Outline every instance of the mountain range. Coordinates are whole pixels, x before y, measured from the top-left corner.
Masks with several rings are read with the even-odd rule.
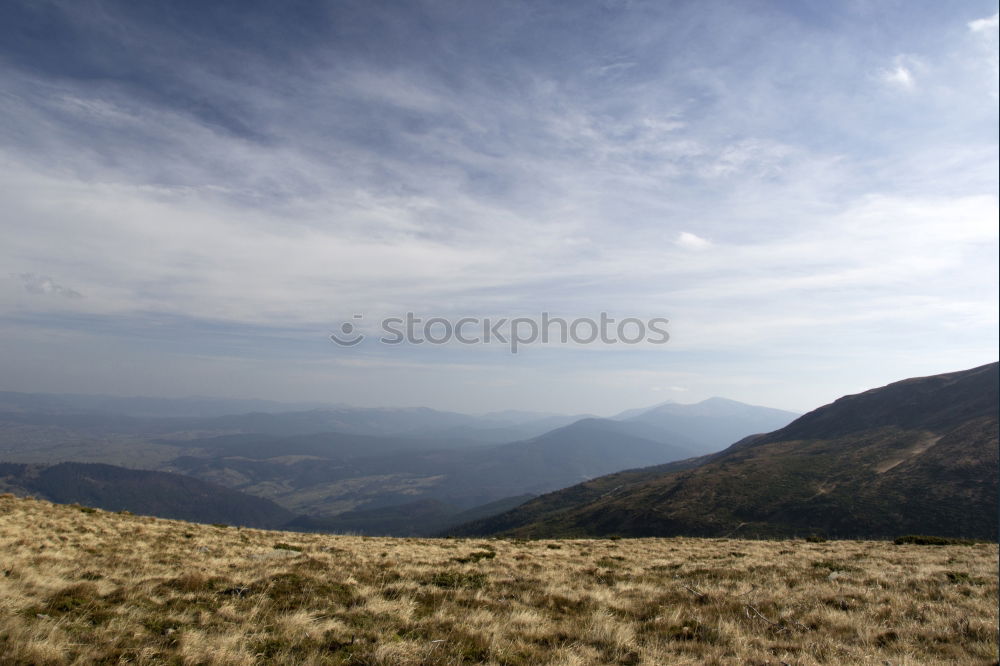
[[[198,521],[305,530],[405,536],[440,534],[533,537],[574,536],[721,536],[774,537],[810,535],[885,538],[907,533],[997,539],[997,363],[969,370],[906,380],[842,398],[802,416],[717,398],[690,405],[668,403],[622,413],[612,418],[575,417],[516,411],[473,416],[425,409],[358,409],[341,406],[231,414],[210,413],[227,405],[226,401],[200,409],[186,402],[0,393],[0,461],[0,488],[54,500]],[[490,440],[500,432],[533,434],[501,443]],[[130,412],[103,412],[108,405]]]
[[[248,403],[269,410],[226,415],[215,412],[244,402],[210,401],[201,410],[190,400],[0,393],[0,460],[49,466],[61,462],[92,463],[172,473],[274,502],[308,528],[374,534],[428,534],[454,524],[503,511],[531,497],[623,469],[667,462],[723,448],[727,430],[761,432],[790,422],[795,414],[716,399],[695,405],[657,406],[609,419],[511,411],[474,416],[421,408],[379,409],[331,406],[281,412],[277,403]],[[648,420],[641,418],[646,411],[659,412]],[[143,504],[142,511],[157,512]]]
[[[768,434],[747,436],[718,453],[667,465],[623,472],[589,481],[539,497],[508,512],[450,529],[450,535],[564,536],[806,536],[885,538],[910,533],[996,540],[998,531],[998,365],[994,363],[965,371],[905,380],[838,400],[813,411]]]

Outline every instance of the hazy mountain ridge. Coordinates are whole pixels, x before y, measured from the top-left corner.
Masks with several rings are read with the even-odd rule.
[[[361,435],[403,437],[425,440],[458,440],[471,442],[500,443],[533,437],[584,417],[577,415],[561,415],[512,410],[481,415],[471,415],[425,408],[365,408],[249,400],[204,399],[206,404],[199,406],[198,399],[131,398],[115,396],[0,392],[0,421],[40,426],[55,426],[80,430],[91,435],[115,434],[173,435],[190,432],[204,434],[267,434],[275,436],[305,435],[326,432]]]
[[[778,432],[743,439],[722,452],[702,459],[691,469],[642,470],[595,481],[540,497],[510,512],[455,529],[459,534],[497,534],[543,536],[623,535],[634,536],[700,535],[715,536],[730,534],[770,536],[816,533],[845,537],[888,537],[908,532],[997,539],[997,363],[965,371],[905,380],[836,401],[801,417]],[[625,486],[599,495],[593,491],[614,485]]]
[[[659,430],[662,437],[691,442],[691,447],[701,455],[721,450],[735,441],[752,434],[771,432],[787,425],[800,415],[793,412],[751,405],[723,398],[714,397],[692,404],[666,403],[635,413],[629,412],[626,418],[616,417],[633,426]]]
[[[262,412],[283,412],[331,407],[318,402],[285,402],[257,399],[218,398],[202,396],[194,396],[179,398],[168,398],[141,396],[121,396],[98,394],[55,394],[0,391],[0,412],[84,413],[115,414],[137,418],[204,418],[239,413]]]

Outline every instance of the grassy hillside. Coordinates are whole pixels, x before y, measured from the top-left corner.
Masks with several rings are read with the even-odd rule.
[[[523,665],[549,664],[894,663],[987,663],[997,659],[997,546],[992,544],[931,546],[868,542],[761,541],[678,539],[545,541],[392,539],[303,534],[217,527],[96,511],[0,496],[0,662],[4,664],[134,663],[247,664],[282,663],[424,665],[472,663]]]
[[[318,517],[300,516],[283,527],[294,530],[372,536],[434,536],[451,528],[508,511],[532,499],[534,495],[521,495],[474,507],[463,511],[448,503],[432,499],[425,499],[405,504],[395,504],[383,507],[350,511],[329,517]]]
[[[806,415],[774,433],[743,439],[721,453],[699,459],[689,470],[669,465],[596,480],[537,498],[512,511],[455,529],[456,533],[543,537],[564,536],[803,536],[814,533],[845,538],[883,538],[911,532],[996,540],[998,536],[998,380],[997,363],[962,372],[908,380],[839,400]]]

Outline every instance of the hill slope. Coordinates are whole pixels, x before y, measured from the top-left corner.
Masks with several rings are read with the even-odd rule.
[[[537,498],[507,513],[460,528],[459,533],[547,536],[617,534],[635,536],[695,535],[716,536],[731,534],[769,536],[817,533],[842,537],[888,537],[910,532],[997,539],[998,437],[997,433],[998,367],[995,363],[965,371],[906,380],[839,400],[803,416],[782,429],[766,435],[746,438],[718,454],[704,458],[692,469],[650,475],[640,469],[613,490],[596,497],[586,489],[610,485],[602,479]]]
[[[133,513],[208,523],[221,523],[257,527],[280,527],[294,518],[294,514],[266,499],[255,497],[196,479],[172,473],[128,469],[105,464],[62,463],[50,466],[0,463],[0,490],[24,495],[31,494],[59,503],[77,503],[112,511],[128,510]]]

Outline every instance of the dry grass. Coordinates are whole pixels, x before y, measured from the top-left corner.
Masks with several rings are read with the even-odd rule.
[[[201,525],[93,511],[6,496],[0,502],[0,664],[122,663],[539,664],[839,664],[994,663],[997,658],[997,546],[899,546],[882,542],[745,541],[729,539],[665,539],[542,541],[392,539],[282,533]]]

